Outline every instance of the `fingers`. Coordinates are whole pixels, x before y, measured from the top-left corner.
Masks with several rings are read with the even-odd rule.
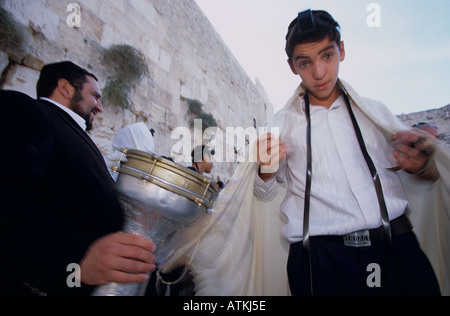
[[[156,246],[153,242],[139,236],[132,234],[120,233],[118,233],[114,235],[113,234],[114,238],[117,238],[117,242],[124,245],[132,246],[141,248],[148,251],[152,252],[152,253],[156,251]]]
[[[157,247],[153,243],[141,237],[130,234],[118,233],[104,237],[92,244],[81,263],[81,279],[83,283],[91,285],[102,285],[110,282],[125,283],[139,283],[144,281],[148,278],[148,274],[152,272],[156,269],[156,256],[153,254]]]
[[[137,260],[142,262],[146,264],[155,264],[155,258],[153,254],[157,247],[150,241],[144,238],[132,234],[118,233],[117,234],[111,235],[111,239],[106,241],[104,248],[105,255],[125,259],[117,262],[127,262],[133,260]],[[144,272],[139,270],[133,271],[132,269],[128,268],[123,271],[136,272]],[[116,266],[117,269],[121,268],[120,266]]]
[[[265,167],[274,165],[278,166],[280,162],[284,160],[287,155],[286,146],[280,138],[276,138],[271,134],[263,134],[258,140],[258,146],[257,161],[260,166],[265,166]]]
[[[265,133],[267,134],[263,134],[259,137],[258,142],[265,142],[274,138],[274,137],[275,136],[270,133]]]
[[[141,262],[147,265],[153,265],[156,261],[155,257],[153,253],[156,251],[156,247],[154,243],[146,239],[136,235],[123,233],[120,233],[113,235],[114,241],[113,247],[115,248],[110,253],[122,259],[126,259],[121,261],[128,263],[129,268],[122,271],[135,272],[147,272],[141,268],[136,267],[142,267],[142,265],[136,265],[136,260]],[[139,270],[132,270],[137,269]]]
[[[416,129],[409,131],[402,131],[393,136],[393,141],[400,141],[407,144],[411,144],[413,147],[423,151],[427,151],[437,143],[436,139],[433,135],[421,130]]]
[[[399,165],[398,164],[399,169],[402,169],[413,173],[417,171],[422,169],[427,163],[429,158],[425,156],[422,152],[416,149],[412,148],[410,149],[400,149],[394,152],[393,154]],[[408,147],[406,146],[402,146],[402,148]]]
[[[393,155],[399,164],[399,168],[411,173],[414,173],[423,168],[428,162],[432,154],[434,142],[433,137],[419,131],[403,131],[396,134],[392,139],[397,143]]]
[[[402,132],[398,132],[395,136],[394,134],[393,139],[394,141],[401,140],[406,143],[413,143],[417,141],[419,136],[418,134],[411,131],[400,131]]]
[[[286,155],[286,147],[282,141],[280,140],[275,141],[277,142],[272,141],[269,143],[267,143],[267,147],[265,146],[260,147],[259,156],[259,161],[258,161],[260,165],[268,165],[272,164],[276,162],[280,162]]]

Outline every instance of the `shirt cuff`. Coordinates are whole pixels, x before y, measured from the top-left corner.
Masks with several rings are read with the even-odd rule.
[[[264,201],[268,201],[272,200],[276,197],[277,189],[277,184],[276,177],[274,177],[268,181],[267,182],[263,181],[258,174],[255,179],[255,196],[263,200]]]

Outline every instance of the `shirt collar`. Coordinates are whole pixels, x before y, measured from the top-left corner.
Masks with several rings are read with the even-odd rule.
[[[70,109],[53,100],[49,99],[50,98],[41,97],[40,100],[46,101],[51,103],[53,104],[59,108],[64,111],[71,116],[80,127],[81,127],[85,132],[87,127],[86,122],[82,117]]]
[[[331,107],[327,109],[327,108],[323,106],[319,106],[312,104],[311,105],[311,113],[313,113],[320,110],[325,110],[329,111],[340,108],[341,106],[345,105],[345,101],[342,95],[336,99],[336,100],[331,106]],[[303,111],[306,111],[306,104],[303,97],[302,97],[301,104]]]

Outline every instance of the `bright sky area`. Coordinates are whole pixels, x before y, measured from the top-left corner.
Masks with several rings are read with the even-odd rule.
[[[409,113],[444,107],[450,102],[450,1],[446,0],[376,0],[195,0],[252,80],[258,78],[265,88],[276,112],[283,107],[300,82],[300,78],[293,75],[287,63],[287,57],[284,50],[287,27],[300,11],[308,9],[328,11],[340,24],[346,49],[346,60],[341,64],[340,77],[352,85],[360,95],[383,102],[396,114]]]

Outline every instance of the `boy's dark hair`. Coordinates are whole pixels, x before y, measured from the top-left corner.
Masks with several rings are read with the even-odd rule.
[[[37,97],[50,97],[53,93],[57,86],[60,79],[66,79],[77,91],[81,91],[83,84],[87,82],[86,76],[91,76],[97,81],[98,81],[97,77],[91,73],[75,64],[69,61],[45,65],[41,71],[39,79],[37,85]]]
[[[206,155],[210,157],[215,155],[215,150],[205,146],[206,145],[199,145],[201,146],[197,146],[191,153],[192,163],[199,162],[201,162],[203,159],[204,161],[204,156]]]
[[[315,42],[323,40],[328,37],[331,41],[335,41],[339,46],[341,42],[340,26],[328,12],[320,10],[314,11],[309,10],[299,13],[299,16],[290,24],[286,38],[286,52],[291,62],[294,49],[298,44]],[[310,20],[308,26],[312,28],[303,32],[299,26],[299,18],[308,17],[308,12],[311,12]]]

